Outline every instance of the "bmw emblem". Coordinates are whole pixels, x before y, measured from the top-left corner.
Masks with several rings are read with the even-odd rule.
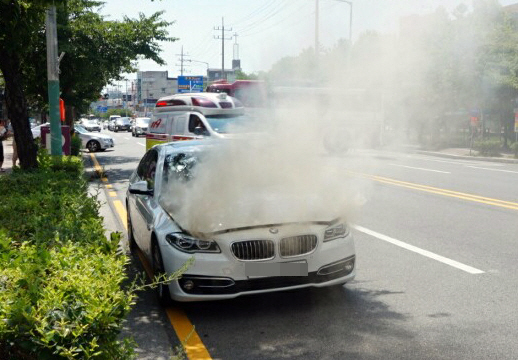
[[[271,234],[277,234],[279,230],[276,228],[270,228],[269,231]]]

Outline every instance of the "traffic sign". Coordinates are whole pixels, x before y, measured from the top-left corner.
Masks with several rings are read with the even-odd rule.
[[[178,93],[201,92],[203,92],[203,76],[178,76],[177,83],[178,81]]]

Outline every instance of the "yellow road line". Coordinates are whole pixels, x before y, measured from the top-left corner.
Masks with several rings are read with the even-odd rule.
[[[363,176],[372,180],[384,183],[408,188],[422,191],[466,200],[509,209],[518,210],[518,203],[480,196],[478,195],[465,193],[429,186],[387,178],[379,176],[360,173],[354,173],[354,174]]]
[[[210,360],[212,359],[199,336],[196,332],[192,324],[183,311],[177,308],[169,307],[166,312],[179,338],[183,343],[187,357],[191,360]]]
[[[105,187],[109,189],[112,189],[112,185],[110,184],[106,184]]]
[[[182,310],[176,307],[170,307],[166,309],[167,315],[176,333],[179,340],[181,341],[189,360],[210,360],[212,359],[201,339],[195,330],[195,328],[186,315]],[[140,249],[137,249],[137,254],[143,266],[145,271],[150,279],[154,277],[152,268],[144,255]]]
[[[179,339],[182,343],[184,347],[189,360],[210,360],[212,359],[201,339],[195,330],[193,325],[185,314],[181,309],[174,307],[170,307],[166,309],[167,315]],[[127,230],[127,212],[121,200],[112,200],[113,204],[120,219],[126,230]],[[139,249],[138,255],[145,270],[150,279],[153,279],[153,272],[151,267],[142,252]],[[89,153],[94,163],[95,170],[100,174],[102,174],[102,169],[93,153]],[[112,191],[109,192],[110,197],[116,197],[116,193]],[[103,182],[107,182],[109,180],[105,177],[101,177]],[[106,188],[112,188],[112,185],[106,184]]]
[[[113,200],[113,204],[116,210],[119,215],[120,219],[124,226],[127,231],[127,213],[125,208],[120,200]]]
[[[94,164],[94,167],[96,171],[99,175],[102,175],[103,173],[103,171],[101,167],[94,154],[95,153],[90,153],[90,156]],[[101,177],[101,180],[104,182],[108,182],[108,179],[105,177]]]

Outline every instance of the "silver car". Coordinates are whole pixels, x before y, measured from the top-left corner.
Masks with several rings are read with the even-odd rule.
[[[114,147],[114,141],[112,137],[104,134],[99,133],[95,134],[96,133],[89,132],[83,127],[77,124],[74,128],[76,132],[81,139],[82,144],[82,148],[86,148],[91,152],[104,151],[109,148]]]
[[[165,305],[171,301],[192,301],[226,299],[245,295],[309,287],[321,287],[343,284],[355,278],[355,250],[353,238],[343,218],[320,214],[317,218],[303,219],[292,213],[277,212],[263,217],[257,216],[245,199],[237,199],[231,208],[212,207],[214,217],[209,215],[205,204],[217,203],[218,189],[204,189],[197,186],[197,175],[203,170],[210,169],[211,155],[218,153],[218,143],[209,140],[175,142],[155,146],[146,153],[131,177],[126,199],[128,236],[131,249],[140,248],[152,265],[154,275],[171,275],[193,257],[195,261],[178,280],[157,286],[157,294],[160,302]],[[216,170],[202,173],[208,178],[224,176]],[[297,195],[298,199],[308,206],[308,197]],[[253,221],[243,219],[242,214],[253,214]],[[270,197],[278,207],[282,200],[277,197]],[[269,200],[260,196],[259,208]],[[225,221],[220,220],[223,213],[227,216]],[[202,202],[190,201],[195,197]]]

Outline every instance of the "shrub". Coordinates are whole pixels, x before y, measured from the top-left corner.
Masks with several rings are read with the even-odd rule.
[[[79,156],[82,143],[81,138],[76,134],[74,134],[71,138],[71,155],[74,156]]]
[[[515,158],[518,158],[518,142],[514,142],[511,146],[511,150],[513,151]]]
[[[474,149],[476,149],[479,153],[479,155],[488,156],[501,156],[500,152],[502,147],[501,141],[499,140],[492,139],[489,139],[485,140],[478,140],[474,142]]]
[[[0,178],[0,191],[5,195],[0,203],[0,320],[0,359],[128,359],[132,357],[133,347],[130,341],[120,341],[116,338],[120,331],[122,322],[134,301],[133,289],[123,290],[122,285],[126,280],[124,268],[127,260],[123,254],[117,255],[119,236],[105,237],[102,221],[98,214],[99,204],[95,199],[87,196],[87,184],[83,178],[83,168],[80,159],[73,157],[52,158],[43,151],[38,154],[39,169],[31,172],[16,171]]]

